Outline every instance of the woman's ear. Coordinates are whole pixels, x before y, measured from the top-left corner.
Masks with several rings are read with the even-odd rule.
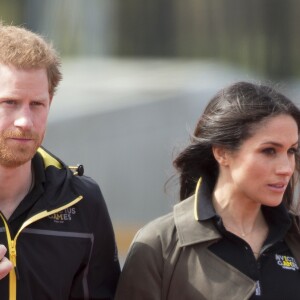
[[[228,152],[224,147],[218,146],[213,146],[212,149],[213,154],[216,160],[219,164],[219,165],[223,166],[227,166],[228,164]]]

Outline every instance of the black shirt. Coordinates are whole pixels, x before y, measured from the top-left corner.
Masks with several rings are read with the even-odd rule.
[[[8,221],[9,227],[13,239],[16,234],[24,222],[27,218],[28,213],[32,207],[43,193],[44,189],[42,184],[45,182],[44,167],[43,162],[41,157],[38,154],[33,157],[32,162],[32,168],[34,175],[34,185],[32,189],[19,204],[13,213],[10,217]]]
[[[222,219],[216,214],[211,201],[211,189],[208,184],[203,180],[197,198],[199,202],[197,206],[198,211],[199,221],[210,219],[212,218],[216,227],[222,235],[224,237],[209,247],[208,249],[256,282],[256,290],[250,299],[270,300],[283,299],[293,300],[299,299],[300,291],[300,276],[299,267],[292,253],[283,239],[291,224],[290,216],[283,204],[276,207],[268,207],[262,206],[262,210],[269,227],[269,233],[264,243],[258,259],[256,259],[249,244],[241,238],[226,230],[222,223]]]

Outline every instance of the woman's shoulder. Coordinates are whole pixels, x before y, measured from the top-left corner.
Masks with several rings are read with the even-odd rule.
[[[149,244],[166,246],[170,244],[172,241],[175,242],[178,240],[177,227],[180,226],[178,219],[180,219],[180,215],[187,217],[187,211],[189,211],[189,214],[193,215],[193,211],[192,207],[190,203],[193,199],[187,199],[177,204],[173,207],[173,211],[169,213],[159,217],[151,221],[142,227],[137,233],[134,239],[134,242],[137,242]]]
[[[171,213],[166,214],[155,219],[149,222],[140,229],[137,233],[135,237],[134,241],[139,242],[147,243],[152,242],[159,241],[164,239],[171,235],[174,231],[175,227],[174,222],[174,217],[173,212],[169,212]]]

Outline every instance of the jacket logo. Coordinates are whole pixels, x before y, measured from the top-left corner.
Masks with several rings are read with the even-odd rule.
[[[75,207],[71,207],[57,213],[51,214],[53,215],[48,216],[48,218],[53,220],[56,223],[64,223],[66,221],[70,221],[72,220],[72,216],[76,215],[76,211]]]
[[[276,253],[275,258],[276,260],[278,265],[282,267],[284,269],[291,270],[295,271],[299,269],[298,265],[297,265],[296,261],[293,257],[289,256],[287,256],[277,255]]]

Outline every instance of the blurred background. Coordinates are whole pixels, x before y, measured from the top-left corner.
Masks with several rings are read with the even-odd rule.
[[[54,99],[44,146],[70,165],[83,164],[87,175],[91,176],[99,183],[106,201],[115,229],[121,260],[125,257],[132,238],[136,231],[147,222],[172,210],[172,206],[178,202],[178,186],[175,178],[169,181],[171,177],[176,174],[172,166],[173,159],[187,144],[196,122],[208,100],[221,88],[235,81],[242,80],[272,84],[298,103],[300,95],[299,85],[300,69],[300,37],[298,32],[300,25],[300,2],[296,0],[224,0],[53,0],[49,1],[33,0],[0,0],[0,17],[4,23],[24,26],[40,34],[53,43],[62,57],[63,80]]]

